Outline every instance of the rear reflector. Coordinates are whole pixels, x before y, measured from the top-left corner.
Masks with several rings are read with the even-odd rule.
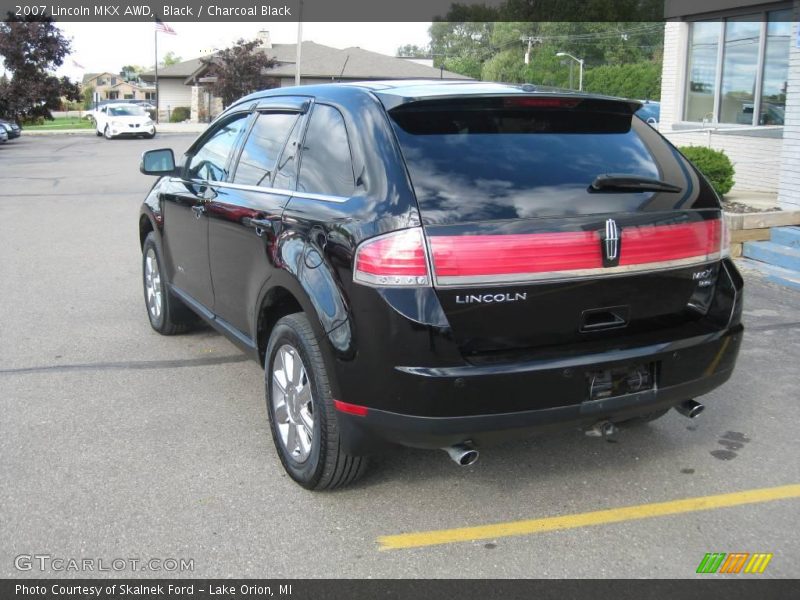
[[[674,267],[718,259],[726,254],[725,224],[719,219],[688,223],[625,227],[620,228],[619,266],[604,267],[600,231],[557,232],[505,235],[432,236],[429,241],[436,280],[439,285],[456,285],[587,276],[601,276],[622,272]]]
[[[334,405],[337,410],[341,412],[357,416],[366,416],[368,413],[368,407],[343,402],[339,400],[334,400]]]
[[[354,280],[360,283],[376,286],[427,286],[430,282],[422,231],[420,228],[411,228],[372,238],[362,243],[356,250],[355,259]]]

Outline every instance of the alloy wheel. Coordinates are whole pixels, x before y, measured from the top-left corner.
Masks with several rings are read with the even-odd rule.
[[[274,417],[283,447],[296,462],[304,463],[310,455],[313,441],[314,426],[313,399],[310,380],[298,350],[289,344],[284,344],[276,351],[272,371],[271,396]]]

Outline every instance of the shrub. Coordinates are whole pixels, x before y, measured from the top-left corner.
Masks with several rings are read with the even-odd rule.
[[[185,121],[189,119],[191,115],[191,111],[189,107],[181,106],[173,108],[170,116],[170,123],[179,123]]]
[[[722,151],[704,147],[688,146],[678,148],[709,181],[717,193],[722,196],[730,191],[734,184],[734,178],[735,170],[728,156]]]
[[[621,97],[643,99],[659,99],[661,94],[661,80],[662,66],[661,62],[645,61],[641,62],[616,65],[604,65],[587,69],[584,78],[584,89],[589,92]]]

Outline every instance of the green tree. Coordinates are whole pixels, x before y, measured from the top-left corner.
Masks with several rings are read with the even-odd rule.
[[[201,58],[202,63],[207,67],[206,76],[212,76],[217,78],[216,82],[210,85],[212,93],[222,99],[225,106],[229,105],[240,97],[258,90],[276,86],[276,81],[264,72],[276,64],[276,60],[269,58],[263,51],[257,50],[260,44],[259,40],[247,41],[240,39],[231,47],[220,51],[208,58]]]
[[[173,65],[181,62],[183,58],[172,51],[168,51],[162,58],[160,65],[165,67]]]
[[[93,101],[95,89],[93,86],[88,86],[83,89],[83,106],[85,110],[91,110],[93,107]]]
[[[608,95],[642,99],[655,99],[660,97],[661,87],[661,64],[651,61],[643,61],[638,63],[619,65],[606,65],[593,68],[586,72],[584,80],[584,87],[586,91]]]
[[[0,22],[0,56],[12,77],[0,82],[0,114],[19,120],[35,118],[53,119],[50,111],[61,108],[62,97],[69,101],[79,101],[81,97],[79,86],[65,77],[56,77],[52,72],[61,65],[70,51],[70,43],[53,23],[52,19],[39,17],[17,17],[9,12],[4,22]]]
[[[428,48],[410,44],[407,44],[397,48],[396,56],[401,57],[426,58],[430,56],[430,52]]]

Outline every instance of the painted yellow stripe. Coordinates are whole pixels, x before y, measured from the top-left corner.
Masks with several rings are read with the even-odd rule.
[[[575,514],[470,527],[382,536],[377,539],[381,550],[411,548],[525,535],[664,516],[794,498],[800,498],[800,483],[776,487],[756,489],[724,494],[683,499]]]

